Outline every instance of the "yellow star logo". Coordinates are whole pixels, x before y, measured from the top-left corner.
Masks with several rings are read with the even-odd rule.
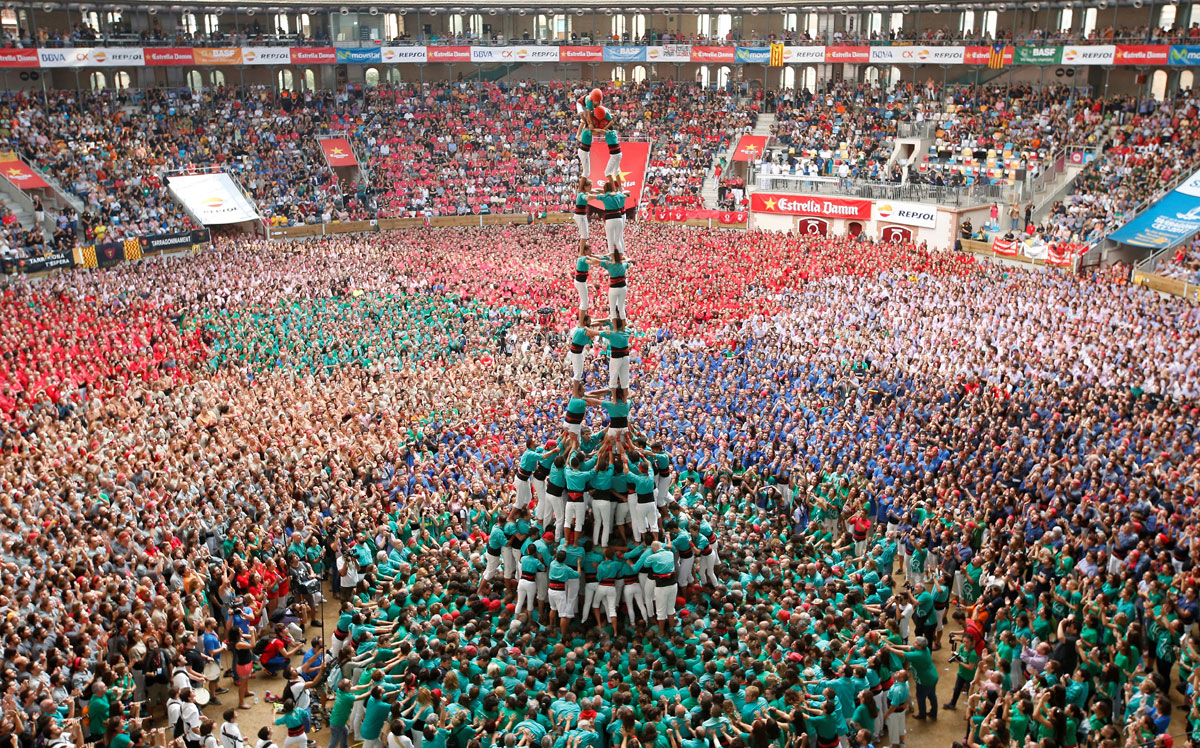
[[[7,173],[13,176],[19,176],[23,174],[21,170],[17,168],[10,168]]]
[[[774,198],[768,198],[765,202],[765,209],[769,211],[774,210],[777,202]]]
[[[757,152],[758,148],[753,144],[748,144],[743,148],[743,152],[751,155]]]
[[[625,182],[632,171],[626,171],[622,170],[619,172],[621,181]]]
[[[335,148],[331,150],[331,154],[335,156],[341,156],[345,154],[345,151],[339,147],[335,147]]]

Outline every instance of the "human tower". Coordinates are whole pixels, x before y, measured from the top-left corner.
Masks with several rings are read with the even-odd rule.
[[[515,485],[516,501],[504,523],[497,523],[489,538],[487,564],[481,589],[502,569],[507,585],[515,591],[515,611],[523,619],[548,610],[551,626],[557,620],[564,634],[571,620],[578,616],[580,597],[584,617],[591,613],[602,626],[605,616],[616,633],[621,601],[632,625],[655,618],[661,631],[674,615],[678,590],[691,584],[696,558],[700,558],[699,579],[715,581],[715,540],[711,528],[702,527],[698,536],[681,530],[676,522],[663,516],[670,496],[670,460],[661,444],[651,444],[631,420],[630,363],[631,328],[626,311],[629,271],[634,264],[625,253],[624,236],[627,192],[620,178],[621,152],[614,115],[603,105],[603,92],[595,88],[577,101],[579,124],[576,140],[581,172],[573,215],[579,231],[578,255],[573,270],[578,302],[567,346],[572,378],[561,431],[542,446],[531,436],[519,461]],[[588,352],[596,345],[607,345],[608,387],[588,390],[585,385]],[[592,267],[604,269],[608,278],[606,318],[592,318],[588,281]],[[591,254],[588,205],[596,198],[602,204],[607,254]],[[597,137],[602,137],[610,153],[598,185],[591,181],[591,148]],[[588,408],[600,407],[608,419],[604,428],[593,433],[585,424]],[[581,536],[590,516],[591,537]]]

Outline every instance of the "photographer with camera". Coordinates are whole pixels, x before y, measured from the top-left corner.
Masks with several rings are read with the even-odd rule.
[[[980,659],[974,634],[966,632],[950,633],[949,638],[951,645],[957,640],[959,644],[955,652],[949,659],[949,663],[958,663],[958,668],[953,693],[950,701],[943,705],[943,708],[952,710],[957,708],[957,702],[960,695],[968,691],[974,679],[976,670]]]

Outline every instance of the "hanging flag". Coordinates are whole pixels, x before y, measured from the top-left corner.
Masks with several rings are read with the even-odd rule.
[[[331,167],[354,166],[358,164],[357,160],[352,147],[346,138],[327,138],[319,140],[328,163]]]
[[[753,162],[763,157],[769,136],[742,135],[730,159],[733,162],[744,161]]]
[[[992,45],[988,60],[988,67],[991,69],[1002,69],[1005,65],[1005,45],[1002,44]]]
[[[784,64],[784,45],[781,43],[773,43],[770,45],[769,64],[770,67],[782,67]]]

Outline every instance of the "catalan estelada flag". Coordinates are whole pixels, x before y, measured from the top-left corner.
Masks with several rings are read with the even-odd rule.
[[[1001,43],[996,45],[992,45],[988,60],[988,67],[991,69],[1002,69],[1005,65],[1005,55],[1006,47]]]
[[[782,67],[784,64],[784,45],[781,43],[773,43],[770,45],[769,66],[772,67]]]

